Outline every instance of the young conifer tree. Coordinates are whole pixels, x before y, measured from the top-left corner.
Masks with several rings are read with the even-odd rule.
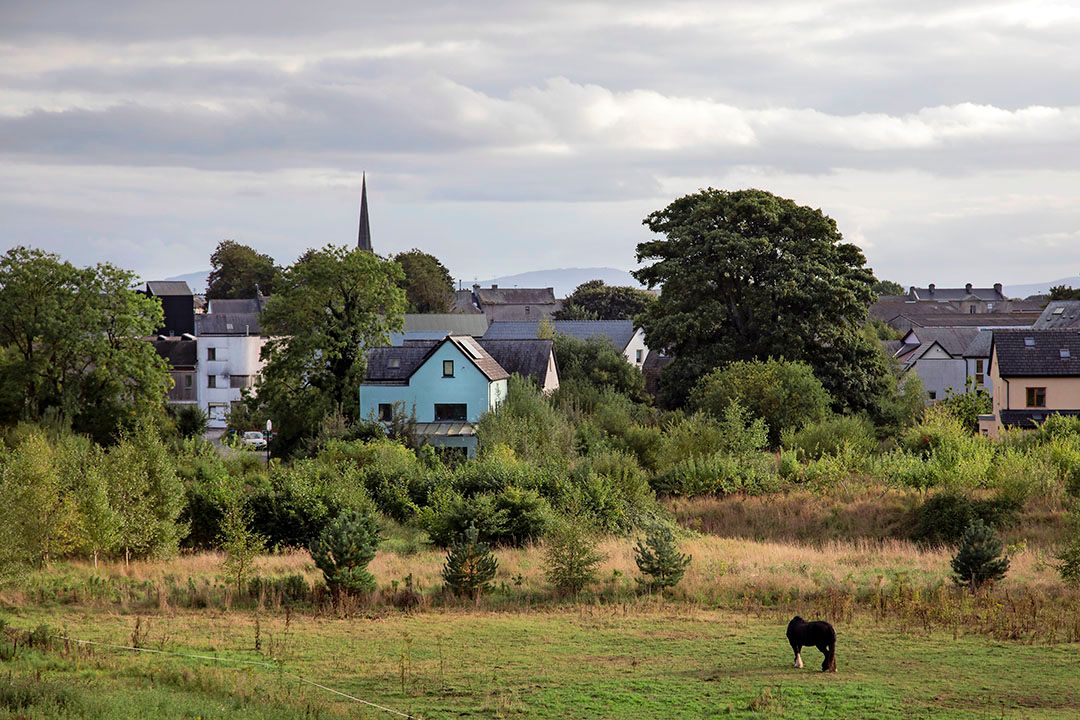
[[[481,593],[490,590],[492,580],[497,572],[498,562],[487,543],[478,542],[479,533],[475,525],[470,524],[459,541],[450,548],[441,574],[448,588],[455,594],[478,600]]]
[[[638,582],[650,589],[662,590],[676,585],[682,578],[691,560],[690,556],[680,553],[673,532],[668,525],[658,523],[647,529],[645,538],[638,540],[635,550],[635,562],[645,578],[639,578]]]
[[[954,581],[960,585],[966,585],[974,592],[984,586],[1004,578],[1010,563],[1003,551],[1003,546],[992,529],[980,520],[975,520],[967,529],[962,537],[958,551],[951,563],[954,574]]]

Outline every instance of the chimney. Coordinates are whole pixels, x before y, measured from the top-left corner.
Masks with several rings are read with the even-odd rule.
[[[967,283],[965,286],[965,292],[969,295],[972,291],[972,287],[973,287],[971,283]]]
[[[478,291],[482,287],[478,284],[473,284],[473,286],[472,287],[474,292]]]
[[[1003,287],[1001,283],[995,283],[993,286],[995,292],[999,295],[1003,295]]]
[[[491,289],[498,289],[498,285],[494,283],[491,284]]]
[[[935,291],[935,284],[931,283],[930,285],[929,283],[928,290],[930,295],[933,296]]]

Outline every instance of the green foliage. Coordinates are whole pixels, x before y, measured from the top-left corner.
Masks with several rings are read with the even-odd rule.
[[[206,294],[206,299],[248,299],[255,298],[257,294],[270,295],[276,293],[276,285],[282,272],[271,256],[259,253],[251,247],[232,240],[222,240],[210,257],[211,267]]]
[[[1009,568],[1009,560],[1004,554],[1002,545],[991,527],[976,519],[965,531],[961,539],[957,554],[952,558],[951,565],[956,583],[970,588],[973,592],[984,586],[1004,578]]]
[[[460,538],[449,550],[442,572],[442,576],[448,588],[455,594],[478,599],[482,592],[490,590],[492,581],[497,571],[498,563],[488,544],[479,541],[479,531],[473,526],[469,526]]]
[[[834,221],[819,211],[760,190],[725,191],[708,189],[677,199],[664,209],[651,214],[643,221],[653,232],[666,236],[637,245],[638,261],[650,263],[633,274],[650,287],[663,286],[662,297],[641,315],[649,347],[668,350],[676,358],[661,377],[666,396],[681,406],[689,390],[706,373],[731,361],[781,357],[809,363],[839,409],[868,410],[875,402],[881,380],[890,371],[876,339],[861,332],[868,306],[874,301],[873,276],[860,249],[844,241]]]
[[[576,595],[596,580],[598,566],[607,557],[596,550],[596,540],[592,532],[579,521],[567,518],[554,525],[545,538],[545,575],[559,595]]]
[[[309,250],[293,265],[286,269],[274,296],[269,299],[262,315],[262,330],[271,338],[262,350],[267,362],[257,395],[275,422],[276,437],[272,451],[283,456],[293,453],[304,439],[314,434],[327,414],[340,413],[351,423],[360,419],[357,390],[364,374],[364,348],[388,343],[388,333],[401,328],[405,294],[398,286],[403,274],[399,265],[361,250],[330,246],[320,250]]]
[[[166,364],[144,338],[153,334],[162,321],[161,303],[132,290],[136,277],[107,263],[80,269],[50,253],[16,246],[0,257],[0,307],[4,308],[0,325],[0,422],[57,420],[104,443],[113,442],[120,433],[149,418],[156,420],[162,416],[166,392],[171,383]]]
[[[501,447],[510,448],[519,459],[537,468],[551,464],[566,467],[574,453],[574,431],[564,414],[558,412],[533,383],[513,375],[509,380],[507,397],[496,410],[485,414],[477,425],[477,433],[482,455],[492,448]]]
[[[186,404],[175,408],[171,408],[176,424],[177,433],[183,438],[201,437],[206,432],[208,424],[208,416],[199,406],[192,404]]]
[[[1080,507],[1073,510],[1068,534],[1066,540],[1056,557],[1059,562],[1058,569],[1062,578],[1067,584],[1075,586],[1080,585]]]
[[[265,538],[250,529],[250,514],[244,507],[239,497],[233,497],[224,514],[221,525],[222,532],[220,546],[227,556],[224,565],[225,572],[235,586],[237,598],[241,596],[256,558],[265,548]]]
[[[938,402],[937,406],[944,409],[956,418],[973,434],[978,431],[978,416],[990,413],[992,409],[992,397],[983,387],[975,387],[972,382],[964,393],[954,393],[950,387],[945,398]]]
[[[392,259],[402,267],[403,275],[397,285],[406,292],[407,311],[411,313],[447,313],[453,310],[453,279],[448,270],[434,255],[416,249],[394,255]]]
[[[433,543],[441,547],[447,547],[470,527],[475,527],[481,540],[498,545],[521,545],[542,536],[550,523],[552,515],[550,504],[535,491],[514,487],[508,487],[497,492],[478,494],[466,497],[452,492],[437,498],[432,507],[423,512],[422,521]]]
[[[691,560],[690,556],[680,553],[670,525],[657,523],[646,529],[645,538],[637,541],[634,553],[635,561],[639,571],[647,577],[637,581],[651,590],[662,590],[676,585],[682,578]]]
[[[972,435],[962,423],[946,410],[935,406],[926,411],[923,421],[906,431],[901,438],[901,445],[906,449],[923,457],[927,467],[923,478],[927,486],[946,485],[957,487],[986,487],[990,482],[995,456],[995,447],[989,439],[980,435]]]
[[[373,591],[376,585],[375,578],[366,568],[374,558],[381,538],[376,515],[371,512],[359,512],[350,510],[343,513],[326,526],[309,549],[315,565],[322,571],[328,587],[336,594],[353,594]]]
[[[1080,289],[1074,289],[1070,286],[1058,285],[1060,286],[1052,286],[1049,290],[1048,301],[1075,300],[1080,300]]]
[[[600,390],[610,389],[633,400],[643,402],[647,399],[643,376],[640,370],[629,363],[619,350],[605,337],[596,337],[584,340],[557,333],[554,339],[554,350],[559,370],[560,384],[567,383],[571,385],[578,383],[590,385]]]
[[[915,512],[915,526],[912,534],[915,540],[934,545],[950,544],[959,541],[970,526],[975,523],[981,523],[989,527],[1004,528],[1016,522],[1020,508],[1014,498],[1006,496],[984,499],[975,499],[965,493],[953,489],[931,495]]]
[[[782,443],[783,447],[795,451],[801,458],[817,459],[827,455],[838,455],[847,448],[862,456],[868,456],[877,446],[873,425],[866,418],[859,416],[830,415],[822,420],[807,425],[795,432],[785,432]]]
[[[898,296],[906,294],[903,286],[895,281],[887,280],[875,280],[873,284],[873,291],[876,296]]]
[[[74,496],[63,485],[52,445],[41,431],[33,431],[18,444],[0,470],[0,500],[5,512],[3,545],[0,551],[3,564],[12,572],[20,563],[38,567],[71,548],[76,521]]]
[[[558,320],[633,320],[656,301],[656,295],[642,289],[628,286],[608,286],[601,280],[593,280],[581,284],[566,298],[561,309],[553,316]]]

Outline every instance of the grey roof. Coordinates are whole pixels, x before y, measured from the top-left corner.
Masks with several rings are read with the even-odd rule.
[[[171,368],[194,368],[198,357],[196,341],[180,338],[154,339],[153,345],[159,356],[166,360]]]
[[[936,327],[932,328],[921,327],[910,330],[904,339],[905,343],[909,343],[908,337],[913,334],[918,339],[920,347],[926,347],[936,342],[948,353],[955,357],[961,356],[979,333],[979,328],[961,327]]]
[[[1066,301],[1053,301],[1048,304],[1032,327],[1038,330],[1061,329],[1080,329],[1080,300],[1070,300]]]
[[[259,313],[223,313],[215,312],[196,317],[196,335],[233,335],[240,336],[261,334],[260,317]]]
[[[631,320],[599,320],[595,321],[553,321],[554,332],[584,340],[596,337],[605,337],[620,351],[624,350],[634,336],[635,328]],[[484,339],[533,339],[539,337],[539,322],[497,322],[492,323],[484,335]]]
[[[455,312],[465,314],[477,314],[483,312],[476,306],[472,290],[458,290],[454,292],[454,308]]]
[[[172,296],[191,296],[193,293],[188,285],[186,281],[148,281],[146,284],[148,292],[152,295],[157,297]]]
[[[207,313],[259,313],[263,308],[266,298],[261,296],[260,298],[240,299],[212,299],[207,301]]]
[[[367,362],[364,383],[406,384],[414,372],[444,343],[450,342],[491,381],[509,378],[509,374],[479,343],[469,336],[451,335],[440,341],[419,341],[400,346],[370,348],[367,353]],[[474,357],[470,345],[475,346],[476,354],[480,357]],[[397,366],[393,367],[391,361],[397,359]]]
[[[968,346],[963,353],[963,357],[980,358],[989,358],[991,350],[993,331],[989,330],[980,330]]]
[[[976,288],[968,286],[957,288],[940,288],[935,286],[932,292],[930,288],[921,288],[913,287],[909,289],[908,298],[915,300],[945,302],[970,299],[993,302],[1007,299],[998,288]]]
[[[488,328],[488,320],[485,314],[444,313],[442,314],[405,314],[404,319],[404,328],[406,333],[442,331],[446,335],[452,334],[469,335],[476,337],[482,337]]]
[[[552,287],[545,288],[484,288],[474,289],[474,293],[479,301],[480,306],[491,305],[535,305],[556,304],[556,299]]]
[[[1080,332],[1063,330],[1000,330],[993,333],[993,348],[998,364],[998,374],[1003,377],[1080,377]],[[1063,357],[1063,351],[1067,351],[1067,356]]]
[[[420,423],[416,423],[414,429],[415,434],[422,437],[468,437],[475,436],[475,428],[473,424],[461,421],[453,421],[445,422]]]
[[[508,373],[517,374],[532,380],[543,389],[549,362],[553,352],[553,341],[546,339],[510,340],[481,339],[480,344]]]
[[[1037,320],[1038,316],[1035,312],[987,313],[955,313],[921,314],[913,312],[902,314],[896,317],[904,317],[911,321],[913,326],[924,327],[974,327],[978,328],[1015,327],[1029,327]]]

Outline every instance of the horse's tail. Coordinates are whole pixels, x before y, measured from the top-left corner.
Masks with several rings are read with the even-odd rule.
[[[823,671],[828,672],[836,672],[836,663],[835,659],[836,647],[835,633],[830,641],[827,650],[828,650],[823,667]]]

